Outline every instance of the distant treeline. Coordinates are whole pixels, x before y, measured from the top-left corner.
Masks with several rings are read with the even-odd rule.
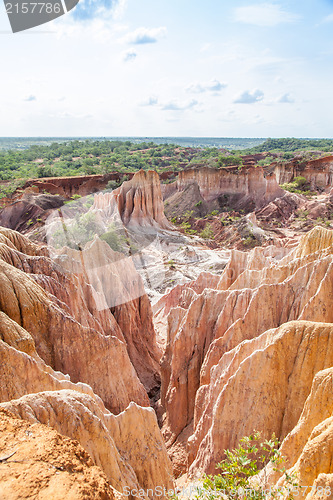
[[[228,151],[222,148],[212,147],[203,148],[197,147],[186,147],[168,143],[158,144],[151,142],[132,142],[128,140],[70,140],[63,142],[55,142],[49,145],[33,145],[27,149],[0,151],[0,181],[22,181],[34,178],[102,174],[116,171],[124,173],[134,172],[140,169],[153,169],[160,173],[167,170],[178,171],[191,167],[209,166],[215,168],[219,168],[233,165],[242,168],[243,162],[242,155],[266,152],[272,152],[273,156],[281,161],[288,161],[301,150],[306,155],[321,155],[314,151],[320,151],[324,154],[333,151],[333,140],[325,139],[301,139],[287,138],[285,139],[268,139],[261,145],[245,150]],[[275,159],[266,155],[263,159],[258,161],[259,166],[268,164]]]
[[[307,139],[287,138],[283,138],[277,139],[267,138],[265,142],[246,151],[253,153],[258,153],[267,151],[272,152],[291,152],[302,151],[317,150],[325,152],[329,152],[333,151],[333,139]]]

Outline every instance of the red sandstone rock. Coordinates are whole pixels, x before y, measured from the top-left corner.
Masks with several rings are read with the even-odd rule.
[[[218,389],[216,379],[211,378],[212,370],[230,352],[247,339],[255,339],[259,335],[286,322],[298,319],[333,323],[332,308],[333,299],[332,278],[332,231],[316,228],[303,238],[296,249],[276,248],[258,248],[247,254],[234,251],[230,262],[225,269],[215,289],[198,290],[199,294],[193,294],[192,284],[189,288],[187,310],[177,307],[170,309],[168,320],[168,342],[162,362],[162,403],[166,412],[163,430],[168,446],[174,448],[184,437],[184,432],[192,423],[196,426],[202,417],[207,424],[214,419],[213,410],[209,402],[215,401],[227,380]],[[209,459],[209,447],[206,441],[202,446],[202,458],[194,463],[193,470],[203,459],[206,470]],[[186,464],[179,465],[176,452],[173,457],[177,470],[186,468]],[[217,390],[207,397],[207,388],[210,384]],[[167,313],[168,298],[163,298],[164,309]],[[172,307],[175,292],[170,292],[170,303]],[[181,297],[185,297],[186,284],[182,289]],[[194,460],[197,452],[193,451],[190,460]],[[205,430],[199,438],[204,442]],[[242,381],[243,386],[247,388],[247,382]]]

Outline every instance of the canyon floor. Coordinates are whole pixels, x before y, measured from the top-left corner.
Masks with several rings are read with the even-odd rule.
[[[301,172],[311,188],[311,196],[281,188],[299,175],[295,165],[248,166],[241,168],[187,168],[172,183],[162,184],[156,171],[140,171],[112,191],[98,191],[93,175],[80,181],[46,179],[27,184],[4,203],[0,216],[0,499],[95,499],[167,497],[178,486],[194,484],[205,474],[217,474],[216,464],[225,458],[225,450],[235,448],[242,438],[258,430],[264,440],[276,434],[289,476],[294,474],[300,487],[306,487],[304,498],[333,499],[333,156],[310,161]],[[264,472],[267,485],[283,485],[285,476],[268,463]]]

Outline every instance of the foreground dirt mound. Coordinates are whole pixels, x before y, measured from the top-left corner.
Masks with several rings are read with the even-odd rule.
[[[59,434],[49,427],[39,424],[31,424],[16,417],[8,411],[0,409],[0,499],[5,500],[19,500],[31,498],[59,500],[81,500],[89,498],[104,500],[110,500],[117,498],[114,493],[113,488],[109,485],[106,477],[99,467],[95,466],[92,460],[85,450],[76,442]],[[13,455],[6,460],[12,453]]]
[[[101,467],[113,487],[119,492],[123,492],[127,486],[133,489],[153,489],[160,484],[170,489],[173,483],[170,463],[168,459],[165,447],[156,421],[156,417],[152,409],[142,408],[133,403],[123,412],[117,416],[110,413],[92,396],[71,390],[63,390],[30,394],[16,400],[1,404],[0,407],[8,410],[17,416],[29,421],[46,424],[55,429],[62,434],[78,441],[93,459],[94,463]]]

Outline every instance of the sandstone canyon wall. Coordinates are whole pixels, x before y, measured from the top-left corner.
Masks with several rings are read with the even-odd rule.
[[[333,178],[333,157],[332,155],[307,161],[306,160],[299,162],[298,160],[294,160],[289,163],[283,164],[276,164],[274,170],[278,183],[281,184],[291,182],[296,177],[300,176],[305,177],[310,184],[312,190],[329,190],[332,188]]]
[[[35,244],[18,232],[0,227],[0,411],[3,440],[0,444],[0,458],[15,450],[7,429],[14,429],[14,435],[30,437],[16,449],[18,461],[30,455],[28,463],[44,481],[22,481],[27,473],[25,466],[14,465],[22,490],[15,490],[5,470],[0,471],[0,486],[15,498],[39,491],[42,499],[54,491],[54,469],[60,472],[64,487],[59,493],[74,499],[83,498],[83,486],[89,495],[94,482],[96,498],[119,498],[125,488],[151,490],[158,486],[173,488],[173,477],[187,472],[190,477],[217,472],[215,466],[224,456],[224,449],[236,447],[242,437],[258,429],[267,439],[274,432],[282,442],[281,451],[288,461],[286,467],[298,473],[300,484],[333,486],[333,401],[332,394],[333,336],[333,231],[316,226],[296,243],[255,248],[247,252],[232,250],[216,274],[207,269],[196,280],[174,286],[151,307],[142,278],[135,269],[135,254],[114,250],[95,233],[83,248],[60,248],[55,250]],[[118,222],[127,238],[131,233],[137,243],[160,236],[174,238],[172,228],[164,214],[161,188],[156,172],[140,172],[112,193],[97,194],[89,213],[95,214],[99,225]],[[256,208],[258,213],[273,204],[277,211],[284,199],[290,208],[293,198],[278,187],[274,175],[265,177],[262,169],[253,167],[244,171],[203,169],[183,171],[169,190],[170,196],[185,196],[188,188],[207,205],[225,194],[240,205]],[[265,472],[272,485],[284,481],[269,463]],[[52,474],[30,456],[51,462]],[[40,449],[36,449],[33,435],[41,439]],[[162,342],[157,345],[154,324]],[[185,249],[193,260],[192,265],[198,265],[190,250]]]
[[[269,175],[265,176],[262,167],[258,167],[244,168],[240,170],[236,167],[215,169],[211,168],[189,169],[179,172],[177,183],[178,190],[182,191],[190,183],[194,182],[198,184],[203,199],[207,201],[211,201],[223,195],[229,196],[232,200],[236,200],[243,205],[253,202],[255,207],[258,208],[278,197],[282,196],[284,192],[278,185],[274,175]]]
[[[333,293],[332,231],[316,228],[303,237],[296,248],[257,248],[248,253],[235,251],[219,280],[203,280],[179,287],[168,294],[155,307],[156,316],[165,313],[167,321],[167,346],[162,361],[162,379],[161,404],[164,411],[163,432],[177,475],[189,468],[190,475],[215,472],[215,466],[223,457],[223,450],[237,445],[241,437],[259,429],[266,438],[274,432],[282,441],[293,431],[305,407],[316,374],[331,367],[333,363],[332,335],[333,331],[332,301]]]
[[[125,337],[120,325],[108,308],[98,309],[91,285],[86,284],[83,275],[68,273],[48,257],[46,248],[35,245],[18,233],[1,228],[0,287],[1,326],[0,331],[0,376],[1,380],[0,399],[7,410],[25,420],[47,424],[62,434],[78,441],[89,454],[95,465],[99,466],[115,489],[121,493],[125,486],[148,489],[157,486],[171,487],[173,483],[170,465],[153,410],[149,409],[149,399],[129,356],[130,343],[142,344],[142,352],[156,349],[153,336],[145,339],[144,330],[150,312],[133,304],[126,311],[128,324],[133,320],[136,324],[137,339]]]

